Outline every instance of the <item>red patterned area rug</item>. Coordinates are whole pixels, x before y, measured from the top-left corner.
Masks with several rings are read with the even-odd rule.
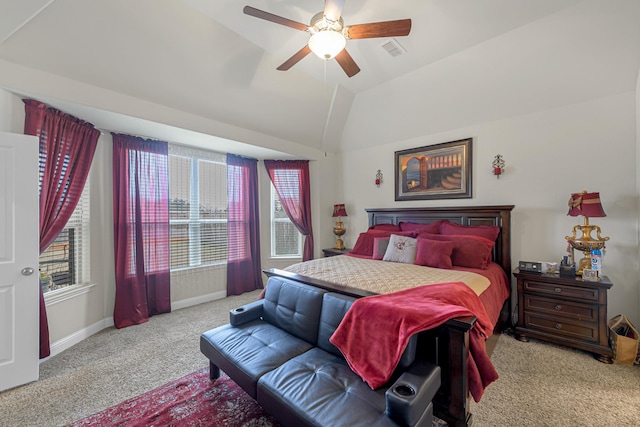
[[[200,426],[251,427],[280,427],[277,421],[266,413],[254,400],[224,374],[214,382],[209,380],[208,368],[205,368],[129,400],[69,425],[74,427],[85,426],[115,427],[154,426],[158,427],[177,426],[181,427]]]

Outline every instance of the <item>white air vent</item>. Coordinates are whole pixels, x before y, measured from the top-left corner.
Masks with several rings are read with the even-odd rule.
[[[399,56],[407,52],[407,51],[394,37],[381,45],[383,49],[393,57]]]

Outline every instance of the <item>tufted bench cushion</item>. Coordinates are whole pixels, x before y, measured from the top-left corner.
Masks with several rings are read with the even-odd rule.
[[[217,378],[220,368],[226,373],[251,396],[255,399],[256,395],[256,381],[264,374],[276,368],[293,356],[303,353],[313,347],[310,343],[295,337],[276,327],[261,320],[257,320],[238,327],[228,325],[205,332],[201,337],[201,350],[209,359],[211,364],[215,365],[212,372],[212,378]],[[215,342],[215,346],[210,345]]]
[[[316,343],[322,301],[322,297],[326,291],[295,282],[279,280],[270,280],[264,299],[235,310],[231,315],[232,323],[204,332],[200,338],[200,350],[210,360],[210,378],[218,378],[220,368],[226,373],[252,397],[256,399],[256,383],[261,376],[281,365],[288,360],[312,348]]]
[[[361,378],[352,372],[344,360],[319,348],[313,348],[261,377],[258,383],[257,400],[266,411],[278,415],[278,419],[284,426],[360,426],[364,427],[377,426],[398,426],[391,419],[385,416],[386,403],[384,390],[378,391],[371,390]]]

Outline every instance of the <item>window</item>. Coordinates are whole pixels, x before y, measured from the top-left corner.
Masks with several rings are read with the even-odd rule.
[[[285,258],[302,257],[302,247],[303,239],[301,234],[289,218],[284,209],[273,184],[271,184],[271,255],[274,258]],[[286,173],[291,171],[279,170],[275,173]],[[298,171],[294,171],[296,175]]]
[[[170,248],[171,270],[184,269],[226,263],[227,255],[227,199],[226,158],[221,154],[196,150],[169,144],[169,188]]]
[[[90,203],[89,184],[90,179],[87,178],[80,200],[67,224],[54,241],[39,257],[40,281],[43,293],[64,288],[76,284],[87,284],[90,279],[89,249],[90,245],[89,233],[89,207]]]

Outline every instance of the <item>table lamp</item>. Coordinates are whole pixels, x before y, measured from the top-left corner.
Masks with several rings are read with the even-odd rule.
[[[345,249],[341,236],[345,234],[346,230],[344,224],[341,220],[341,217],[347,217],[346,209],[344,204],[335,204],[332,217],[337,217],[338,219],[333,229],[334,233],[337,237],[336,243],[334,249],[343,250]]]
[[[568,216],[584,216],[584,224],[573,226],[573,235],[564,237],[573,248],[583,252],[584,256],[576,266],[576,275],[582,275],[585,269],[591,269],[591,251],[597,249],[602,250],[610,237],[601,237],[601,228],[595,225],[589,224],[589,218],[596,217],[605,217],[606,215],[601,204],[599,193],[595,192],[589,193],[586,190],[580,193],[572,193],[568,203],[569,207]],[[591,231],[596,231],[597,235],[595,239],[591,236]],[[577,231],[581,231],[581,236],[577,238]]]

